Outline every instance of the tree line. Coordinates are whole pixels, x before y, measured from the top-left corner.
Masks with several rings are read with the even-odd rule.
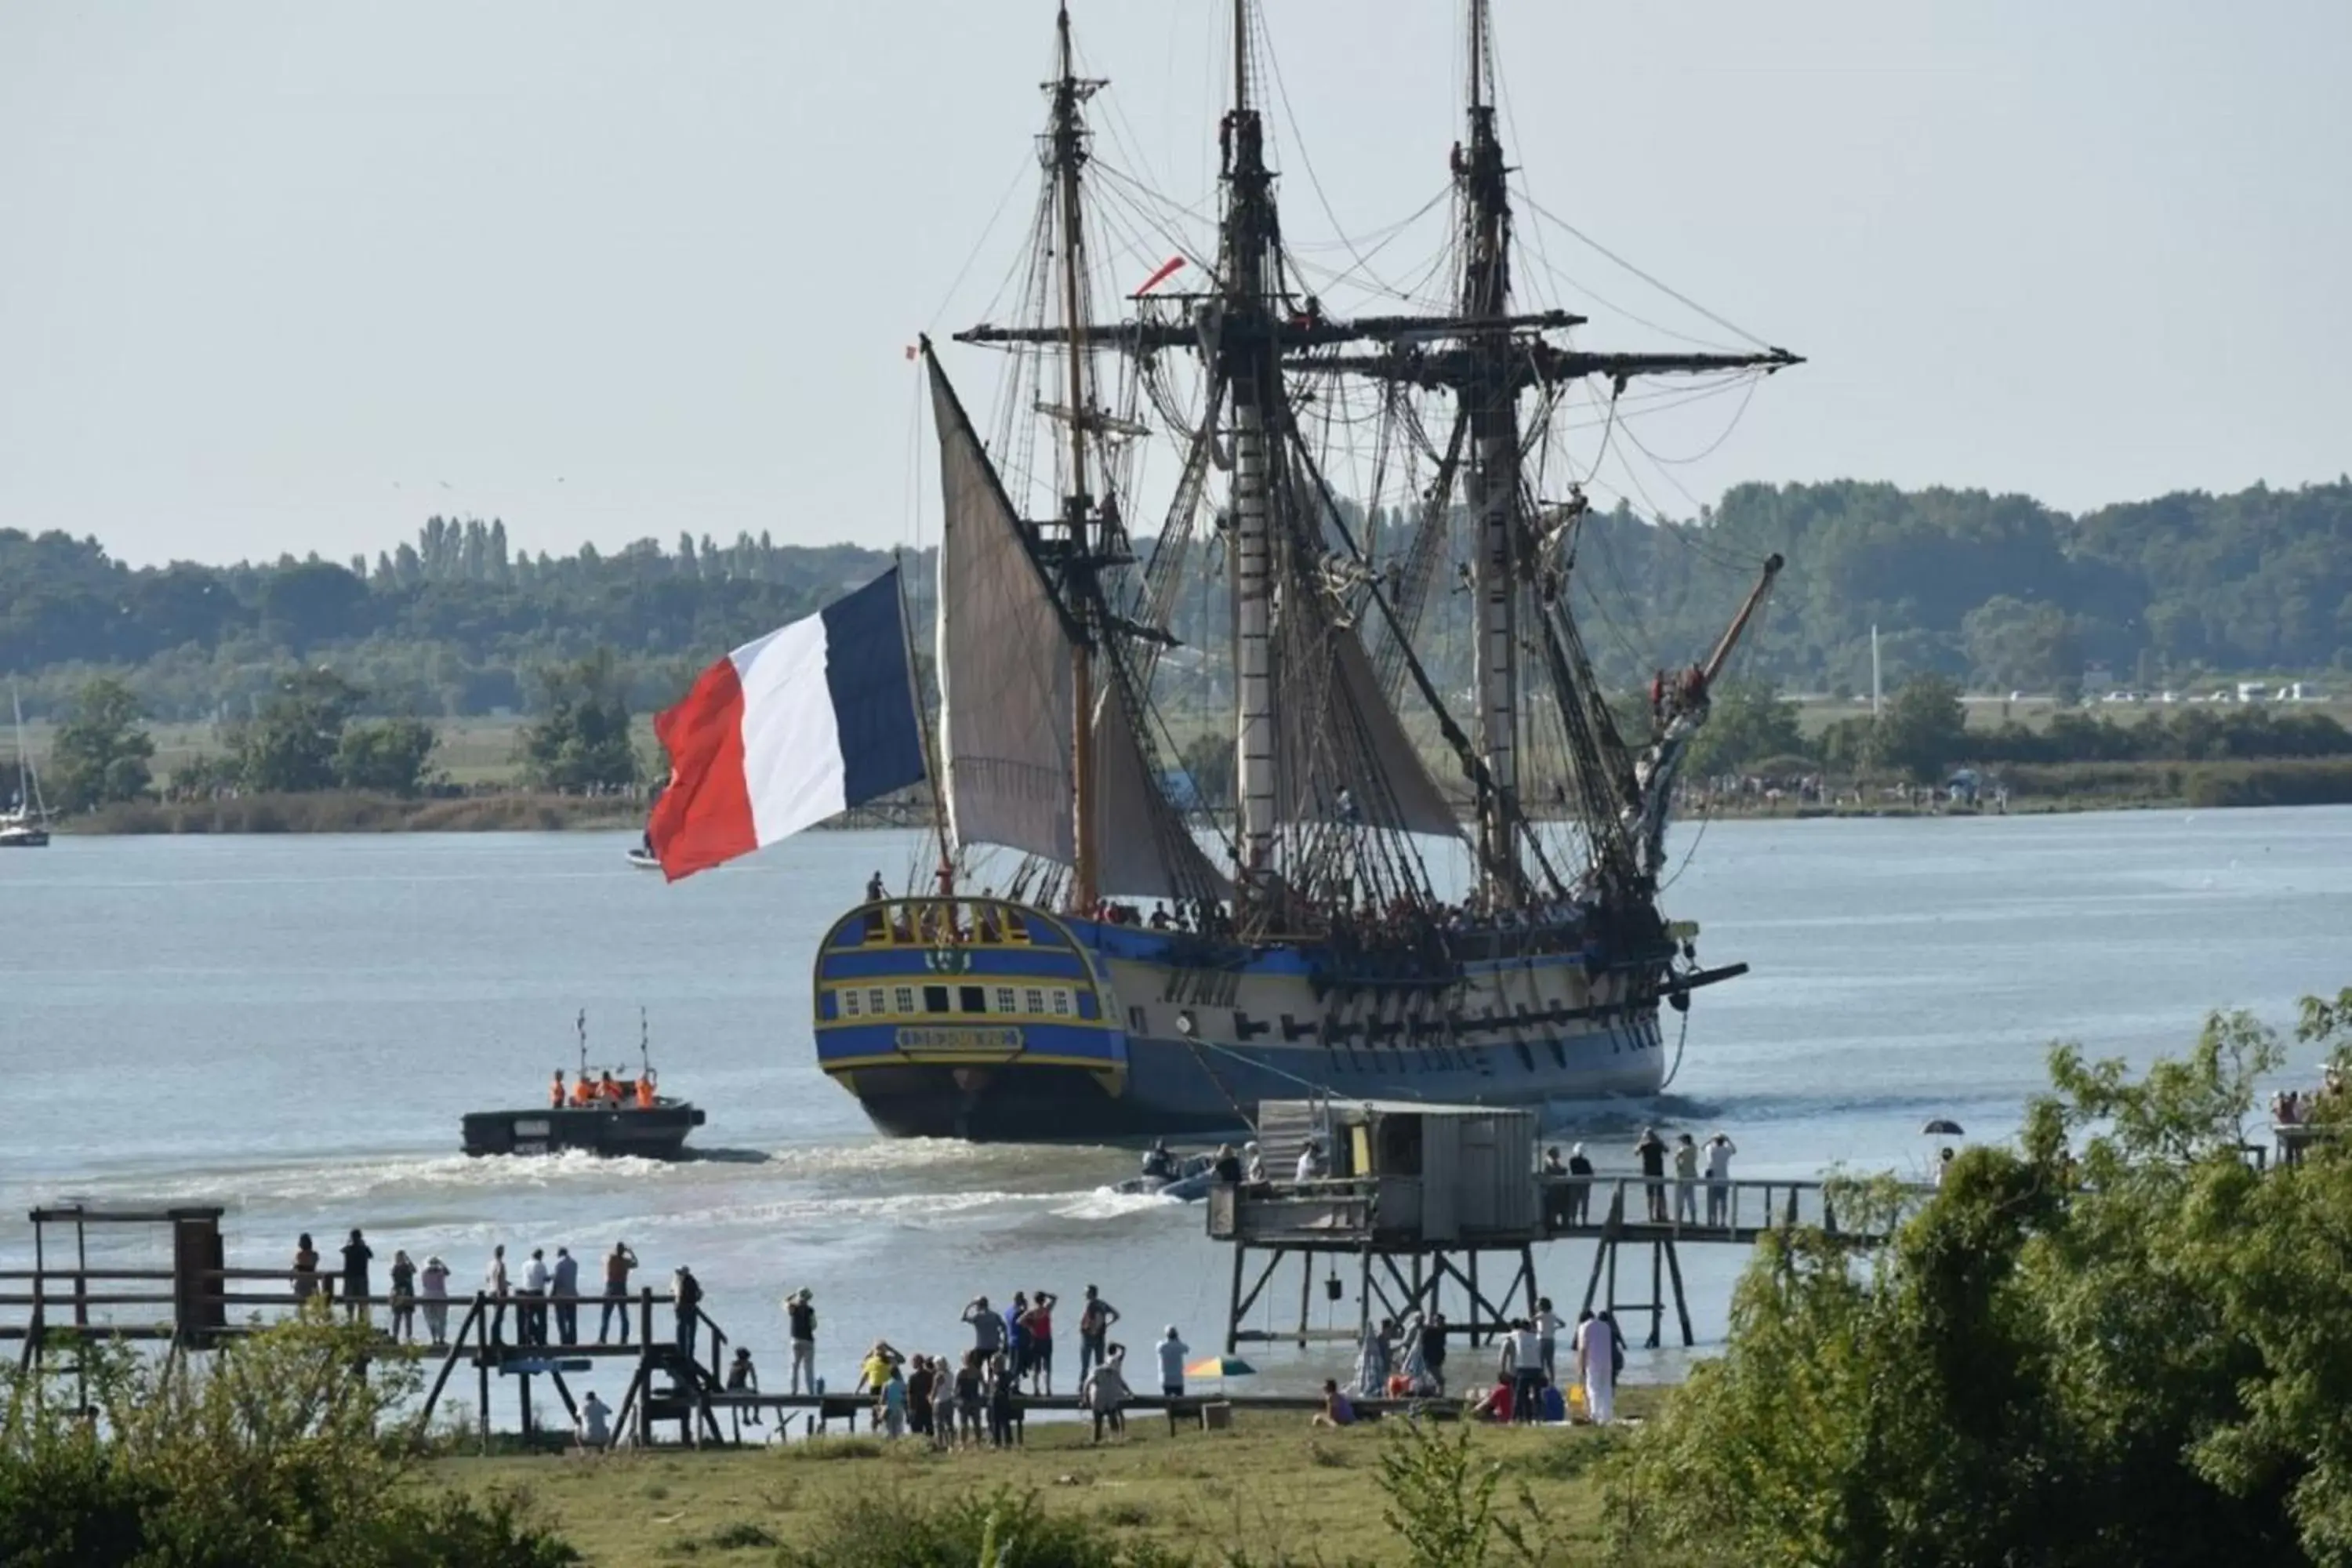
[[[283,674],[269,695],[224,728],[224,750],[182,764],[163,781],[154,777],[155,747],[140,699],[121,679],[105,675],[87,681],[69,701],[51,746],[45,800],[53,809],[70,815],[150,798],[201,799],[223,794],[299,795],[341,790],[412,798],[446,789],[446,777],[433,764],[440,736],[432,722],[414,715],[361,718],[369,693],[331,668],[320,667]],[[541,692],[539,716],[522,729],[517,751],[520,779],[528,787],[564,794],[591,794],[628,788],[646,777],[650,765],[635,750],[627,696],[610,652],[602,650],[568,664],[542,668],[534,675]]]
[[[1741,672],[1791,690],[1866,689],[1874,624],[1890,682],[1937,674],[1976,689],[2072,693],[2089,663],[2109,666],[2118,685],[2185,685],[2211,672],[2352,672],[2352,481],[2217,496],[2191,491],[2069,516],[2021,496],[1845,481],[1736,488],[1692,520],[1647,520],[1623,506],[1581,517],[1570,539],[1570,590],[1603,679],[1627,689],[1706,650],[1769,552],[1790,563],[1742,657]],[[327,664],[362,690],[369,712],[433,717],[529,710],[544,696],[534,672],[609,647],[629,700],[641,709],[666,704],[718,653],[797,616],[886,568],[889,555],[854,545],[790,546],[761,537],[644,539],[609,555],[588,545],[562,558],[512,549],[501,520],[434,518],[410,542],[367,557],[131,568],[90,539],[0,529],[0,670],[15,675],[34,714],[58,711],[92,673],[118,674],[158,719],[199,720],[266,700],[290,666]],[[1194,657],[1162,666],[1172,701],[1212,700],[1224,680],[1228,642],[1214,551],[1202,552],[1202,582],[1178,596],[1176,630]],[[1459,517],[1451,558],[1423,624],[1425,659],[1450,690],[1468,678],[1471,596],[1454,588],[1471,541]],[[1406,548],[1410,519],[1349,509],[1350,529],[1385,562]],[[908,584],[922,616],[929,563],[911,560]]]

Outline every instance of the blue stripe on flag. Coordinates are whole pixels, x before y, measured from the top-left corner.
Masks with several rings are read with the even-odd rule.
[[[926,774],[920,730],[914,708],[899,593],[898,569],[894,567],[874,581],[822,610],[825,636],[827,684],[844,764],[844,806],[853,806],[921,781]]]

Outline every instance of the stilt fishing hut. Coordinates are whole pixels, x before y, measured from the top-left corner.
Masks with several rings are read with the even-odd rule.
[[[1246,1342],[1360,1341],[1376,1318],[1440,1310],[1446,1280],[1458,1286],[1465,1310],[1446,1331],[1480,1343],[1510,1319],[1513,1293],[1524,1290],[1524,1313],[1533,1313],[1538,1296],[1532,1247],[1546,1236],[1534,1172],[1537,1127],[1532,1110],[1387,1101],[1262,1101],[1258,1138],[1272,1182],[1213,1187],[1208,1196],[1209,1236],[1234,1247],[1225,1349]],[[1299,1319],[1295,1330],[1255,1330],[1244,1326],[1288,1259],[1299,1268]],[[1316,1273],[1324,1270],[1327,1300],[1336,1303],[1344,1296],[1343,1267],[1354,1276],[1359,1310],[1353,1329],[1315,1329],[1310,1321]],[[1322,1175],[1293,1181],[1298,1154],[1312,1142],[1321,1151]]]

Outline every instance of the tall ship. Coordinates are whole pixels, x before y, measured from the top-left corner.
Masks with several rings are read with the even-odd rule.
[[[984,437],[930,340],[921,342],[945,510],[937,561],[936,725],[928,735],[940,853],[910,896],[870,895],[830,927],[814,964],[814,1037],[821,1067],[890,1135],[1094,1142],[1227,1134],[1254,1125],[1259,1101],[1316,1096],[1540,1107],[1658,1092],[1667,1073],[1661,1016],[1745,965],[1701,966],[1692,928],[1659,907],[1673,786],[1718,676],[1780,566],[1762,560],[1743,604],[1727,593],[1721,640],[1654,681],[1633,720],[1610,705],[1570,604],[1586,499],[1553,449],[1564,395],[1581,385],[1608,406],[1643,378],[1770,373],[1801,362],[1790,352],[1597,352],[1577,341],[1585,317],[1515,300],[1513,190],[1496,119],[1493,41],[1484,0],[1467,4],[1465,123],[1452,153],[1450,268],[1433,310],[1348,314],[1312,292],[1282,222],[1262,95],[1270,61],[1255,6],[1234,0],[1229,103],[1214,129],[1220,203],[1213,227],[1106,313],[1103,256],[1134,249],[1139,210],[1181,227],[1181,204],[1136,205],[1137,180],[1099,162],[1088,116],[1108,82],[1079,74],[1066,7],[1060,11],[1020,318],[956,332],[956,342],[997,353],[998,406]],[[1466,687],[1428,646],[1433,605],[1456,592],[1471,601]],[[1148,503],[1142,455],[1157,447],[1175,463],[1148,497],[1157,529],[1133,525]],[[1223,657],[1181,646],[1183,607],[1213,632]],[[1408,494],[1404,514],[1375,532],[1366,501]],[[1126,204],[1127,226],[1107,228],[1096,210],[1106,181]],[[1218,710],[1185,736],[1206,689]]]

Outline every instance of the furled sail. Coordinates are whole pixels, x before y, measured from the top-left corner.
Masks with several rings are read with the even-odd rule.
[[[1427,770],[1381,689],[1381,683],[1354,628],[1334,622],[1296,618],[1280,645],[1285,699],[1278,721],[1277,764],[1286,822],[1347,822],[1427,835],[1460,836],[1460,819]]]
[[[940,749],[949,826],[955,846],[997,845],[1070,864],[1076,853],[1070,631],[1063,608],[953,389],[935,359],[929,361],[946,509],[939,557],[938,676],[941,692]],[[1158,793],[1115,682],[1109,682],[1095,716],[1094,805],[1104,860],[1096,879],[1102,893],[1122,897],[1181,898],[1223,885]]]

